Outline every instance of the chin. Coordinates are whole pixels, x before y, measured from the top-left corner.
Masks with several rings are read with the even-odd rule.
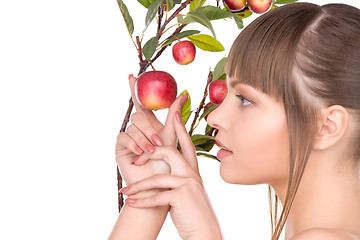
[[[230,166],[226,166],[221,163],[220,168],[220,175],[222,179],[226,182],[230,184],[250,185],[264,184],[265,183],[264,178],[263,180],[261,176],[251,176],[247,175],[248,171],[240,171],[235,169],[237,168]]]

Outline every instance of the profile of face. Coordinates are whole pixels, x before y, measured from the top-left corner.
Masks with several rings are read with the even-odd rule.
[[[283,104],[271,96],[260,91],[249,85],[241,83],[236,77],[228,77],[227,81],[228,87],[228,94],[224,100],[208,117],[208,124],[213,127],[218,129],[218,133],[216,136],[217,143],[224,149],[219,151],[218,156],[221,161],[220,172],[221,177],[228,183],[251,185],[264,183],[273,185],[287,182],[289,171],[289,136],[285,110]]]

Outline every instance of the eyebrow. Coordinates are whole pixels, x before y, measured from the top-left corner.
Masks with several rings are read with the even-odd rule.
[[[235,80],[236,81],[232,81],[230,84],[231,87],[233,88],[238,84],[242,82],[239,80]]]

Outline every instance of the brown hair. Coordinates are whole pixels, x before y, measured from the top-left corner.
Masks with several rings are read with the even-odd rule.
[[[286,113],[289,133],[290,153],[290,163],[288,187],[281,215],[278,217],[278,197],[270,185],[269,188],[269,199],[271,206],[272,240],[279,239],[289,213],[314,143],[315,133],[317,132],[318,106],[313,103],[312,99],[320,99],[324,106],[341,105],[356,114],[357,119],[359,119],[360,93],[360,9],[343,4],[328,4],[323,6],[307,3],[292,3],[275,9],[259,17],[246,27],[236,39],[230,51],[225,69],[228,76],[237,77],[244,83],[252,86],[274,97],[283,103]],[[358,159],[360,155],[360,137],[356,136],[354,158]]]

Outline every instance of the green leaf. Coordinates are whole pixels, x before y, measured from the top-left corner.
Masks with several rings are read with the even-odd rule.
[[[216,65],[214,69],[213,78],[213,80],[215,80],[219,79],[225,75],[225,73],[224,68],[226,63],[227,57],[225,57],[221,59]]]
[[[221,162],[216,156],[209,154],[201,152],[197,152],[196,155],[199,156],[203,156],[208,158],[213,159],[219,162]]]
[[[190,3],[189,7],[189,11],[191,11],[195,10],[200,7],[202,7],[206,0],[194,0],[194,1]]]
[[[194,11],[199,12],[206,16],[209,20],[215,20],[222,19],[226,18],[233,17],[233,13],[231,13],[227,11],[221,9],[213,6],[206,6],[199,8]]]
[[[207,123],[205,130],[205,134],[207,134],[213,129],[215,128],[213,127],[212,127],[208,124]]]
[[[299,0],[278,0],[274,2],[276,3],[274,4],[286,4],[296,2]]]
[[[175,34],[174,35],[175,37],[172,36],[167,39],[162,45],[161,47],[163,47],[179,39],[193,35],[200,33],[200,31],[196,30],[188,30]]]
[[[194,145],[194,146],[205,143],[206,142],[209,140],[211,140],[215,139],[215,137],[204,135],[199,134],[195,134],[191,136],[191,139]]]
[[[152,3],[151,4],[148,8],[148,10],[145,19],[145,29],[142,31],[144,32],[155,17],[157,12],[160,5],[165,0],[157,0]]]
[[[180,22],[183,23],[189,23],[196,22],[201,24],[209,29],[212,33],[215,39],[216,39],[215,31],[214,30],[212,25],[210,21],[205,15],[201,13],[196,11],[192,11],[185,15],[187,16]]]
[[[186,93],[188,94],[188,98],[184,105],[182,107],[181,114],[183,123],[186,124],[192,111],[191,110],[191,100],[190,95],[187,90],[185,90],[179,95],[185,95]]]
[[[151,4],[152,3],[156,0],[136,0],[145,7],[148,8]]]
[[[174,3],[173,0],[166,0],[167,8],[168,12],[169,11],[174,7]]]
[[[119,7],[125,22],[128,30],[130,34],[131,35],[132,35],[134,30],[134,26],[132,18],[129,13],[127,6],[124,4],[122,0],[117,0]]]
[[[224,51],[225,50],[222,44],[218,41],[212,37],[208,35],[202,34],[200,34],[196,35],[187,37],[199,48],[205,51],[216,52]]]
[[[246,18],[252,15],[252,11],[249,10],[245,10],[245,11],[234,13],[242,19]]]
[[[158,44],[158,39],[155,37],[153,37],[147,41],[144,46],[142,50],[143,54],[147,60],[150,60],[151,56],[152,57],[156,50],[156,48]]]
[[[195,146],[196,151],[203,151],[208,152],[212,149],[214,145],[214,141],[213,140],[210,140],[206,141],[206,142]]]
[[[238,28],[238,29],[242,29],[244,26],[242,19],[238,16],[239,15],[234,14],[234,20]]]
[[[211,106],[206,109],[200,117],[198,121],[200,121],[214,110],[219,106],[215,104],[212,104]]]

